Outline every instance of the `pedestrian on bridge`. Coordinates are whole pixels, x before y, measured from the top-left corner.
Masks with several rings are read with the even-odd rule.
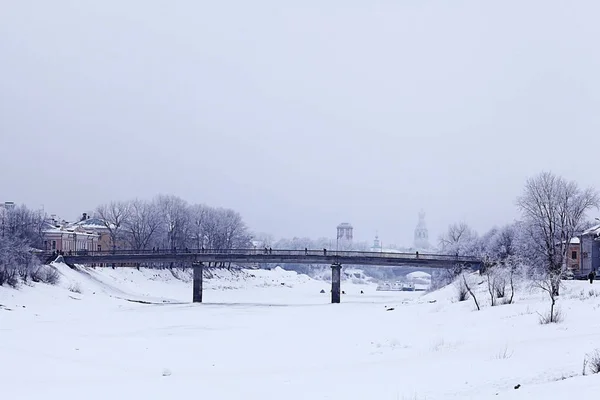
[[[266,246],[264,249],[264,254],[268,254],[268,249]]]
[[[272,254],[272,249],[273,248],[269,247],[269,254]]]
[[[323,250],[324,256],[328,255],[327,254],[327,250],[325,247]]]
[[[308,250],[309,249],[305,248],[305,255],[308,255]]]

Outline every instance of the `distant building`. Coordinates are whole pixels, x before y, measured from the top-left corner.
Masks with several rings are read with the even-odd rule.
[[[43,231],[43,242],[44,250],[51,251],[61,251],[66,253],[70,252],[89,251],[97,251],[99,235],[93,233],[71,228],[49,226],[46,230]]]
[[[351,242],[353,239],[353,228],[351,224],[347,223],[342,223],[337,226],[337,239],[341,241]]]
[[[10,201],[7,201],[2,204],[0,204],[0,207],[2,207],[8,210],[14,209],[16,207],[15,203]]]
[[[377,234],[376,235],[373,244],[372,248],[371,246],[371,251],[376,252],[382,252],[382,245],[380,240]]]
[[[573,237],[568,247],[567,253],[564,264],[566,268],[570,269],[574,273],[581,273],[581,239],[577,237]]]
[[[596,225],[585,231],[579,236],[581,254],[579,258],[579,263],[580,267],[579,272],[581,274],[587,274],[591,271],[596,271],[597,273],[600,269],[600,225]],[[572,248],[571,253],[576,250]],[[569,256],[573,256],[573,254],[569,254]]]
[[[72,224],[73,227],[89,232],[93,233],[99,236],[96,251],[106,251],[114,249],[120,249],[125,247],[125,243],[118,242],[114,244],[111,239],[110,230],[101,218],[93,217],[86,213],[83,213],[79,222]]]
[[[72,223],[62,220],[53,214],[47,219],[45,228],[43,231],[43,249],[49,251],[69,252],[92,251],[108,251],[113,249],[113,244],[111,239],[110,232],[102,220],[95,218],[91,218],[88,214],[84,213],[78,222]],[[119,249],[121,244],[118,242],[116,248]]]
[[[425,214],[422,210],[419,214],[419,220],[414,232],[414,247],[418,249],[429,249],[430,247],[428,236],[428,230],[426,226],[425,219]]]

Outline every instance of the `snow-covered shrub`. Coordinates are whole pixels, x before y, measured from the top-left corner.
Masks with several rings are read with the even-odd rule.
[[[539,317],[539,321],[542,325],[554,323],[559,323],[563,322],[564,318],[564,316],[560,308],[556,307],[553,306],[549,311],[544,314],[539,314],[538,312]]]
[[[82,292],[81,286],[76,282],[69,286],[69,291],[73,292],[74,293],[81,294]]]
[[[43,265],[35,268],[30,272],[30,277],[33,282],[39,282],[54,285],[58,283],[60,279],[60,275],[56,269],[52,267]]]
[[[507,345],[502,350],[495,355],[495,359],[501,360],[502,359],[508,359],[512,357],[513,353],[513,351],[510,351]]]
[[[597,374],[600,373],[600,352],[599,350],[595,350],[594,352],[586,355],[584,361],[584,367],[583,374],[585,375],[588,370],[593,374]]]
[[[0,237],[0,285],[7,284],[14,287],[18,286],[19,278],[26,283],[31,276],[31,272],[40,265],[39,261],[35,256],[27,240],[11,237]]]

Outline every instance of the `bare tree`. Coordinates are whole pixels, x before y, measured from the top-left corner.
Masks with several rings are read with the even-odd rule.
[[[439,238],[439,243],[443,252],[451,254],[455,254],[458,256],[469,255],[474,252],[477,240],[477,233],[473,230],[465,223],[461,222],[450,225],[447,232]]]
[[[517,200],[517,204],[521,211],[524,219],[524,227],[531,240],[530,259],[544,269],[542,284],[550,283],[551,294],[552,298],[559,295],[560,280],[571,240],[582,227],[586,220],[586,212],[600,205],[600,197],[594,189],[580,189],[576,182],[566,180],[549,172],[545,172],[527,180],[523,193]]]
[[[472,298],[478,311],[480,310],[480,306],[475,294],[471,288],[471,285],[468,283],[467,278],[465,273],[463,273],[462,276],[464,287]]]
[[[540,276],[532,282],[534,286],[548,293],[551,303],[549,314],[544,315],[540,315],[540,323],[544,324],[553,323],[557,323],[562,321],[562,315],[556,307],[556,303],[559,291],[561,281],[556,279],[555,275],[551,272],[546,270],[542,272]]]
[[[227,249],[244,248],[248,248],[250,245],[250,235],[246,226],[240,214],[233,210],[227,209],[222,212],[222,221],[225,238],[225,245]]]
[[[9,209],[0,206],[0,233],[2,237],[18,238],[28,241],[31,246],[41,248],[43,240],[43,231],[45,223],[44,217],[41,211],[30,210],[26,206],[22,205]]]
[[[492,266],[493,267],[486,268],[485,273],[487,280],[487,286],[490,297],[491,302],[491,306],[496,306],[496,301],[498,297],[498,293],[497,290],[498,286],[496,268]]]
[[[159,208],[162,221],[163,231],[166,237],[166,243],[169,249],[174,250],[178,248],[182,248],[186,246],[188,239],[190,216],[189,211],[189,207],[186,201],[176,196],[168,195],[159,195],[156,200]]]
[[[148,202],[138,199],[131,201],[129,208],[129,216],[124,224],[124,229],[127,231],[132,250],[144,250],[148,248],[157,233],[161,223],[160,216],[158,212],[158,208],[155,202]]]
[[[209,207],[199,204],[195,204],[190,207],[189,213],[190,217],[190,226],[191,236],[194,243],[195,248],[199,249],[204,247],[206,238],[206,222],[207,216],[209,212]]]
[[[109,232],[110,238],[112,243],[113,251],[114,253],[121,238],[123,228],[126,224],[131,212],[130,202],[114,201],[107,204],[99,206],[96,211],[97,215]]]
[[[18,285],[19,278],[23,281],[28,281],[40,264],[32,251],[29,241],[25,238],[0,236],[0,285],[7,283],[12,286]]]

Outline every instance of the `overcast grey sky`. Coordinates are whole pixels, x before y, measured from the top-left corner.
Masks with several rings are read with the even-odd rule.
[[[377,229],[385,243],[411,244],[419,209],[426,209],[430,234],[436,238],[452,222],[464,220],[480,232],[517,217],[514,201],[527,177],[547,169],[586,185],[597,185],[600,117],[600,3],[596,1],[380,1],[366,0],[310,1],[42,1],[3,1],[0,10],[0,201],[12,200],[72,219],[110,199],[149,198],[158,193],[177,194],[186,200],[235,208],[254,230],[282,236],[335,236],[335,226],[344,220],[354,224],[356,238],[371,241]]]

